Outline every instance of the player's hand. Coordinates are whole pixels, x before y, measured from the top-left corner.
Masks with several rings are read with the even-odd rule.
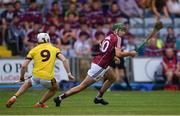
[[[118,57],[114,57],[115,63],[116,64],[120,64],[120,59]]]
[[[24,77],[20,77],[20,82],[24,82],[25,81]]]
[[[131,57],[135,57],[137,54],[137,52],[135,51],[130,51],[130,55]]]
[[[75,81],[75,77],[70,73],[68,73],[68,77],[70,81]]]

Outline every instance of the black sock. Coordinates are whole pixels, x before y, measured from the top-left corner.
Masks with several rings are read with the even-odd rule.
[[[123,78],[123,79],[129,89],[130,85],[126,76]]]
[[[39,102],[39,104],[44,104],[41,102]]]

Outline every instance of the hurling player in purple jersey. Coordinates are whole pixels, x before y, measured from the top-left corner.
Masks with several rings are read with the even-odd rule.
[[[99,103],[103,105],[107,105],[109,103],[103,99],[103,95],[106,91],[116,79],[116,76],[114,72],[109,66],[112,61],[113,61],[115,56],[118,57],[123,57],[130,56],[134,57],[136,54],[136,52],[134,51],[127,52],[123,52],[119,43],[121,42],[121,36],[125,34],[126,33],[126,29],[124,25],[121,23],[117,23],[112,26],[113,33],[108,36],[101,42],[100,47],[100,51],[92,60],[91,66],[87,73],[87,74],[86,78],[82,81],[80,85],[76,86],[65,92],[59,96],[53,99],[57,107],[59,107],[62,100],[81,91],[85,89],[97,81],[103,79],[105,80],[102,86],[94,100],[94,103],[97,104]]]

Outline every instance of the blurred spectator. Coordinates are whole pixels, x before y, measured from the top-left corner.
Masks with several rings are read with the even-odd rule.
[[[60,48],[61,44],[60,39],[60,37],[57,31],[56,32],[57,29],[55,25],[50,25],[48,30],[47,33],[49,34],[51,43],[55,46],[55,47]]]
[[[7,39],[6,41],[7,37],[6,38],[7,34],[7,30],[9,25],[12,21],[14,17],[16,14],[14,11],[14,8],[12,3],[9,3],[4,6],[6,6],[5,9],[6,7],[5,11],[2,12],[1,16],[2,28],[1,32],[2,36],[2,41],[4,44],[4,40],[7,44]]]
[[[26,37],[25,37],[23,42],[25,46],[24,45],[24,50],[25,54],[31,49],[37,45],[37,35],[40,31],[41,25],[38,23],[34,23],[32,30],[31,29],[28,33],[27,31]]]
[[[124,22],[124,24],[127,32],[126,33],[123,37],[123,39],[124,37],[126,41],[124,42],[127,43],[129,35],[132,36],[130,35],[135,36],[128,30],[130,29],[130,25],[128,21]]]
[[[149,41],[147,45],[145,46],[144,51],[144,55],[147,56],[152,56],[154,57],[157,56],[155,57],[160,56],[162,55],[162,51],[164,46],[163,41],[161,39],[157,38],[157,35],[154,35]]]
[[[97,32],[95,35],[95,37],[92,42],[92,54],[93,56],[97,54],[99,52],[100,44],[103,40],[105,38],[105,34],[102,32]]]
[[[163,68],[163,74],[165,78],[166,82],[166,84],[172,84],[174,79],[175,79],[177,75],[175,74],[177,73],[178,75],[179,71],[179,69],[177,70],[177,63],[176,54],[173,50],[172,48],[167,48],[165,51],[163,58],[162,64]],[[178,71],[178,73],[176,72],[176,71]]]
[[[174,32],[173,27],[169,26],[168,28],[167,26],[167,36],[165,42],[165,47],[170,48],[168,47],[172,48],[175,48],[176,46],[176,38]]]
[[[25,37],[25,33],[24,29],[23,29],[21,24],[20,21],[20,17],[17,15],[16,15],[13,20],[8,29],[7,42],[7,47],[12,51],[12,55],[20,55],[20,54],[23,50],[23,38]]]
[[[92,33],[93,39],[95,37],[96,33],[104,33],[105,36],[106,32],[105,34],[106,30],[106,29],[103,25],[103,23],[99,23],[97,24],[95,29],[92,29]],[[108,31],[108,30],[107,29],[107,31]]]
[[[104,18],[105,20],[103,13],[103,11],[101,7],[101,2],[97,1],[94,1],[92,4],[92,12],[89,14],[91,14],[90,17],[91,18],[90,21],[91,27],[95,28],[96,25],[100,23],[103,24],[104,24]]]
[[[120,20],[120,18],[124,17],[127,18],[129,18],[124,14],[123,14],[119,8],[118,4],[115,2],[114,1],[111,5],[110,9],[107,11],[107,22],[106,20],[107,23],[110,22],[114,23]]]
[[[71,31],[63,31],[63,37],[61,39],[61,50],[62,54],[66,56],[67,57],[71,57],[75,55],[73,50],[73,46],[76,40],[76,38],[74,38],[74,36]]]
[[[130,18],[133,17],[142,17],[143,16],[143,12],[141,8],[139,7],[138,6],[135,0],[118,0],[118,4],[120,8],[121,11]]]
[[[64,20],[63,14],[60,12],[59,8],[60,10],[58,3],[59,2],[53,2],[52,5],[51,9],[49,10],[46,17],[49,24],[55,25],[57,28],[60,28],[61,25],[62,27]]]
[[[82,32],[84,31],[80,32],[79,37],[79,39],[75,42],[74,47],[76,54],[78,57],[86,57],[90,56],[91,52],[91,48],[88,38],[89,38],[89,34],[86,32]]]
[[[44,0],[43,14],[47,15],[47,14],[51,9],[55,9],[53,8],[52,8],[54,3],[57,3],[59,5],[55,7],[58,7],[58,13],[63,14],[63,10],[62,7],[63,9],[62,4],[62,0],[57,0],[59,1],[55,0],[57,1],[53,0]]]
[[[77,16],[74,12],[70,12],[70,14],[69,12],[66,18],[66,21],[70,24],[72,29],[76,29],[80,27],[79,20],[78,19],[80,18],[76,18]]]
[[[78,21],[79,19],[79,12],[77,8],[77,5],[75,3],[71,3],[69,7],[68,8],[68,9],[65,13],[65,15],[64,20],[67,21],[68,19],[69,14],[73,14],[72,13],[76,16],[74,17],[75,19],[73,20]]]
[[[180,17],[180,1],[178,0],[168,0],[167,5],[169,11],[172,18],[176,17]]]
[[[25,12],[23,16],[23,21],[28,22],[28,23],[33,22],[42,23],[43,19],[42,21],[42,14],[39,10],[36,2],[32,1],[34,2],[31,2],[29,7]]]
[[[6,7],[5,11],[2,12],[1,16],[3,24],[10,24],[16,14],[15,15],[13,4],[12,3],[8,3],[7,5],[6,3]]]
[[[144,9],[144,17],[153,17],[154,13],[158,20],[159,19],[163,16],[161,16],[162,13],[164,17],[169,18],[169,14],[168,9],[166,3],[167,5],[167,0],[137,0],[138,5],[143,9]]]
[[[76,35],[76,31],[74,30],[72,30],[71,25],[67,22],[65,22],[63,26],[63,29],[60,30],[60,37],[63,38],[65,32],[67,32],[74,38],[78,37]]]
[[[144,13],[143,14],[144,17],[153,17],[152,4],[152,0],[136,0],[139,7],[143,9]]]
[[[91,14],[92,10],[90,4],[89,3],[86,3],[82,4],[82,9],[80,11],[80,21],[83,22],[87,22],[85,23],[90,24],[90,20],[89,19],[91,18]]]
[[[158,19],[159,19],[163,16],[160,15],[163,14],[164,17],[169,18],[169,14],[167,6],[167,0],[152,0],[152,10],[154,14],[155,14]]]
[[[14,7],[16,15],[21,16],[23,15],[21,14],[25,11],[21,8],[21,2],[20,1],[16,1],[14,4]]]
[[[135,41],[135,37],[133,35],[129,34],[128,37],[128,41],[126,45],[125,50],[130,51],[136,50],[137,47]]]
[[[87,24],[82,22],[79,29],[78,29],[76,33],[77,33],[77,38],[79,38],[80,31],[81,32],[86,32],[90,38],[92,34],[92,32],[91,27]]]
[[[1,15],[4,10],[5,10],[5,6],[1,0],[0,3],[0,13]]]
[[[136,0],[136,2],[138,5],[140,7],[144,9],[145,8],[149,8],[151,5],[151,1],[153,0]]]

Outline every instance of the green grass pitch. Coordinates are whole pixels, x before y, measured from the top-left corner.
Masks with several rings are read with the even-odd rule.
[[[5,104],[8,98],[14,94],[15,90],[0,90],[0,115],[123,115],[147,115],[145,114],[152,115],[180,115],[180,92],[178,91],[173,92],[165,91],[144,92],[136,91],[130,91],[126,92],[120,91],[111,92],[107,92],[104,97],[106,100],[110,102],[110,104],[106,106],[98,105],[94,104],[93,101],[97,91],[91,90],[86,90],[78,94],[73,96],[66,99],[62,102],[61,107],[55,107],[54,104],[51,98],[46,104],[50,107],[46,109],[36,109],[32,107],[40,98],[45,91],[35,90],[30,90],[22,96],[18,98],[17,102],[13,105],[13,107],[9,109],[5,107]],[[56,95],[60,94],[60,92],[57,92]]]

